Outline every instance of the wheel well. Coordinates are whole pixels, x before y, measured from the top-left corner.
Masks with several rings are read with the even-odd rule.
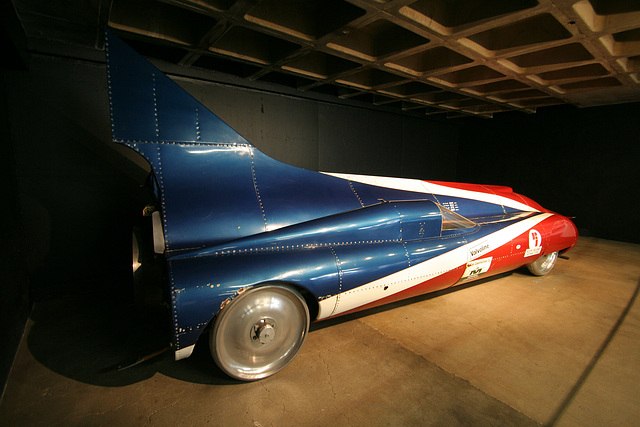
[[[316,320],[319,312],[319,308],[318,299],[309,290],[302,286],[298,285],[294,283],[286,282],[276,282],[264,282],[250,287],[257,287],[267,285],[280,285],[291,288],[298,292],[304,299],[306,304],[309,311],[310,320],[312,321]]]
[[[319,306],[317,298],[310,292],[305,288],[295,285],[287,283],[283,283],[284,285],[292,287],[299,292],[304,299],[306,303],[308,308],[311,321],[313,321],[317,318],[319,310]]]
[[[286,282],[276,281],[274,282],[265,282],[261,283],[251,286],[251,288],[263,286],[268,285],[280,285],[291,288],[298,292],[304,299],[306,304],[309,311],[310,320],[313,321],[317,318],[319,311],[319,306],[317,298],[307,289],[301,286],[294,283]]]
[[[291,288],[297,291],[304,299],[306,304],[309,311],[310,320],[313,321],[317,318],[319,311],[319,306],[317,298],[309,291],[305,288],[301,286],[292,283],[284,282],[264,282],[254,285],[253,285],[248,288],[253,288],[268,285],[276,285],[276,284]],[[209,322],[206,327],[202,330],[201,335],[203,335],[208,329],[212,327],[213,323],[215,320],[219,311],[209,320]],[[235,298],[236,295],[230,299]]]

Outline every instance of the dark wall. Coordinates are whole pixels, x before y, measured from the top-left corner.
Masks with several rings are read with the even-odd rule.
[[[2,226],[0,234],[0,341],[2,348],[0,355],[0,399],[3,397],[5,386],[14,358],[15,353],[20,343],[28,316],[31,311],[31,303],[29,297],[29,275],[24,261],[26,249],[24,228],[17,187],[17,179],[12,137],[12,122],[9,112],[9,103],[5,75],[9,70],[26,71],[26,38],[20,30],[20,25],[10,2],[0,3],[0,51],[4,57],[0,65],[0,183],[0,198],[1,202],[0,219]]]
[[[640,204],[637,188],[640,178],[638,163],[640,159],[640,102],[610,106],[580,109],[570,106],[542,108],[535,114],[509,113],[498,115],[490,120],[471,120],[463,122],[459,147],[458,174],[460,180],[512,186],[515,191],[531,197],[547,208],[568,216],[573,216],[581,234],[613,240],[640,243],[640,228],[636,223]]]
[[[403,116],[389,117],[382,113],[363,110],[348,111],[345,107],[339,108],[329,108],[325,106],[320,109],[319,135],[320,139],[319,169],[326,171],[439,180],[450,180],[456,177],[456,158],[458,146],[458,131],[453,123],[444,123]]]
[[[313,170],[390,176],[437,179],[453,179],[455,174],[458,138],[458,127],[453,123],[369,109],[365,107],[347,106],[255,91],[179,79],[179,84],[266,154],[282,162]]]
[[[103,66],[34,57],[30,60],[28,73],[16,71],[6,74],[13,146],[19,203],[24,219],[26,255],[25,260],[31,281],[31,295],[34,299],[74,292],[84,292],[90,289],[95,278],[113,278],[112,287],[125,287],[123,271],[131,261],[125,245],[130,245],[131,212],[136,208],[138,183],[145,176],[144,171],[126,157],[126,152],[109,143],[108,104]]]
[[[0,79],[0,182],[0,198],[2,205],[0,212],[0,222],[2,226],[0,245],[0,282],[2,286],[0,300],[0,340],[3,350],[0,354],[0,397],[2,395],[7,377],[13,362],[14,354],[22,337],[24,326],[31,308],[28,296],[29,288],[28,274],[24,261],[25,253],[23,221],[18,201],[17,183],[13,148],[11,142],[11,122],[8,112],[5,87]],[[0,75],[4,74],[4,70],[0,70]]]

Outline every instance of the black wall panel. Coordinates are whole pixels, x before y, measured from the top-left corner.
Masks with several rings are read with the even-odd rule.
[[[640,181],[638,162],[640,158],[640,103],[632,103],[583,109],[567,106],[543,108],[531,116],[518,113],[498,115],[493,120],[471,120],[462,125],[458,162],[459,180],[507,185],[539,202],[545,207],[568,216],[573,216],[581,234],[613,240],[640,243],[640,228],[635,222],[640,207],[637,186]]]

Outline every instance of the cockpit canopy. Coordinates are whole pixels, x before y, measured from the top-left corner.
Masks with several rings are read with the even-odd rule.
[[[442,236],[447,234],[451,230],[459,230],[472,228],[476,226],[475,223],[443,206],[428,200],[418,200],[416,201],[408,201],[388,202],[396,207],[401,217],[401,226],[402,240],[416,240]]]
[[[438,206],[441,212],[442,218],[442,231],[451,230],[457,230],[471,228],[476,226],[476,223],[450,210],[443,206],[439,205]]]

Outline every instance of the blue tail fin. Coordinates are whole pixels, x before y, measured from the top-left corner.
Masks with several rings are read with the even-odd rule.
[[[347,181],[280,163],[261,153],[244,138],[111,32],[106,31],[107,64],[113,141],[132,148],[144,156],[151,165],[159,191],[166,249],[169,253],[205,247],[300,222],[356,208],[361,206]]]
[[[211,143],[235,145],[249,145],[249,142],[175,83],[137,53],[108,29],[105,36],[107,57],[107,65],[113,138],[115,142],[129,144],[137,142],[192,143]]]

